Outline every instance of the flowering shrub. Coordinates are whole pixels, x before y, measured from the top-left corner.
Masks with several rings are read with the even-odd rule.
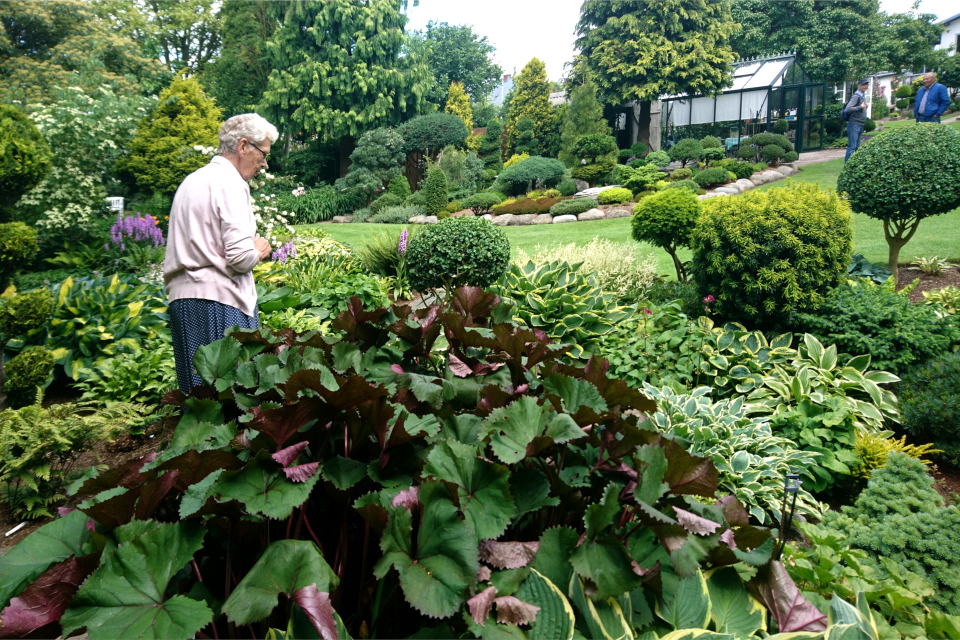
[[[278,262],[281,264],[285,264],[289,258],[294,258],[298,255],[293,241],[289,241],[278,249],[272,253],[271,260]]]
[[[286,197],[287,193],[296,194],[297,189],[290,189],[293,183],[289,178],[275,176],[262,169],[257,176],[249,182],[251,193],[252,208],[257,226],[257,232],[269,241],[271,245],[281,245],[281,236],[293,236],[295,232],[292,226],[294,219],[294,214],[278,206],[281,195]]]

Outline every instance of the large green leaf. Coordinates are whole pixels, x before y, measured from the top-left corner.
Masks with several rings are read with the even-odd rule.
[[[535,570],[531,570],[531,574],[522,584],[516,594],[517,598],[524,602],[540,607],[536,620],[532,625],[527,635],[532,640],[571,640],[574,634],[575,618],[572,606],[561,590],[553,583]]]
[[[28,585],[54,564],[75,556],[81,556],[94,551],[86,525],[90,517],[78,510],[47,524],[30,534],[0,559],[0,609],[5,606]]]
[[[705,629],[710,620],[711,610],[711,603],[710,596],[706,581],[702,573],[698,571],[696,575],[686,577],[681,579],[674,593],[664,592],[662,600],[658,601],[655,610],[657,615],[675,629]]]
[[[598,413],[606,411],[608,407],[606,402],[595,385],[585,380],[579,380],[571,377],[558,374],[550,374],[544,381],[544,390],[548,393],[557,395],[561,400],[563,409],[570,413],[576,413],[580,406],[585,406]]]
[[[291,514],[293,509],[303,504],[320,476],[316,473],[304,482],[296,483],[288,480],[281,471],[272,471],[264,467],[258,460],[253,459],[243,469],[222,474],[210,490],[210,495],[218,497],[222,501],[235,499],[242,503],[249,512],[277,519],[285,519]]]
[[[321,593],[328,593],[337,587],[339,580],[313,541],[281,540],[270,544],[251,569],[232,592],[221,609],[228,619],[239,625],[245,625],[262,620],[270,615],[276,607],[281,593],[293,598],[296,592],[312,585]]]
[[[518,519],[525,514],[537,511],[544,507],[559,505],[559,497],[550,497],[550,481],[546,474],[538,469],[521,467],[513,472],[510,479],[510,486],[514,496],[516,508],[514,519]]]
[[[453,441],[442,441],[433,448],[424,471],[438,480],[455,484],[458,488],[459,505],[469,525],[475,530],[478,540],[498,538],[509,524],[514,508],[514,500],[510,493],[508,480],[509,470],[504,466],[480,459],[477,447]]]
[[[766,611],[760,603],[750,595],[735,569],[731,567],[714,570],[708,577],[707,583],[711,604],[711,616],[717,631],[732,634],[738,639],[751,637],[759,630],[766,630]]]
[[[545,531],[541,536],[539,549],[530,566],[542,574],[555,585],[569,585],[573,570],[570,563],[570,557],[577,547],[579,540],[578,534],[572,529],[568,527],[555,527]]]
[[[550,404],[538,405],[535,397],[525,396],[507,406],[493,411],[484,423],[483,428],[491,437],[491,444],[495,455],[505,464],[516,464],[529,454],[533,454],[555,442],[562,443],[582,437],[586,435],[568,414],[556,414]]]
[[[575,575],[571,579],[569,588],[570,598],[573,603],[579,610],[587,626],[591,638],[615,640],[634,640],[633,631],[627,619],[619,600],[611,597],[605,598],[592,598],[585,593],[582,579]]]
[[[635,588],[641,583],[641,578],[633,571],[631,558],[623,544],[616,536],[611,535],[587,541],[575,549],[571,557],[571,563],[576,573],[591,581],[596,587],[596,597],[605,598],[618,596]]]
[[[205,530],[192,523],[177,523],[163,525],[105,554],[100,566],[80,588],[61,620],[64,635],[85,626],[91,640],[115,638],[189,638],[213,619],[213,613],[205,604],[182,595],[168,596],[169,584],[174,575],[182,569],[202,546]]]
[[[445,485],[441,483],[427,482],[420,486],[419,497],[422,507],[422,516],[418,530],[416,552],[413,547],[411,511],[401,507],[392,509],[381,543],[383,556],[374,569],[375,575],[382,579],[393,565],[400,575],[400,583],[408,602],[416,609],[427,615],[440,618],[453,615],[465,600],[468,588],[474,584],[479,570],[478,551],[474,534],[458,516],[458,512]]]
[[[220,379],[231,379],[236,375],[241,348],[240,342],[230,336],[213,342],[198,349],[194,355],[193,364],[201,378],[208,384],[213,384]]]

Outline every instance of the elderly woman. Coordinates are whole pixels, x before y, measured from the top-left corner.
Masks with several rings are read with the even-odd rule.
[[[267,164],[267,157],[278,136],[277,128],[257,114],[241,114],[228,119],[219,130],[219,154],[211,159],[210,163],[189,175],[178,188],[172,204],[164,272],[179,389],[185,393],[204,383],[194,370],[192,362],[198,348],[223,337],[226,329],[238,325],[246,330],[259,328],[256,291],[252,271],[256,264],[272,255],[270,244],[256,233],[248,182]]]

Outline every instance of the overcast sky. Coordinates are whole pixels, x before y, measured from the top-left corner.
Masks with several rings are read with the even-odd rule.
[[[448,0],[420,0],[419,6],[408,8],[409,23],[407,29],[423,29],[429,20],[454,24],[468,24],[473,26],[474,32],[486,37],[496,49],[495,60],[506,73],[520,72],[525,64],[535,56],[545,61],[548,78],[555,81],[564,75],[564,64],[572,60],[575,25],[579,17],[580,0],[482,0],[478,2],[452,2]],[[937,15],[940,20],[960,12],[960,3],[956,0],[921,0],[920,11]],[[914,0],[881,0],[881,9],[890,13],[910,11]]]

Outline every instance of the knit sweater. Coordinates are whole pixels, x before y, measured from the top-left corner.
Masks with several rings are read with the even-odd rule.
[[[169,301],[192,298],[212,300],[237,308],[249,317],[255,314],[257,297],[252,270],[259,260],[259,254],[254,245],[256,226],[252,209],[249,187],[232,164],[222,156],[215,156],[210,163],[187,176],[177,190],[172,204],[166,254],[163,272]]]

